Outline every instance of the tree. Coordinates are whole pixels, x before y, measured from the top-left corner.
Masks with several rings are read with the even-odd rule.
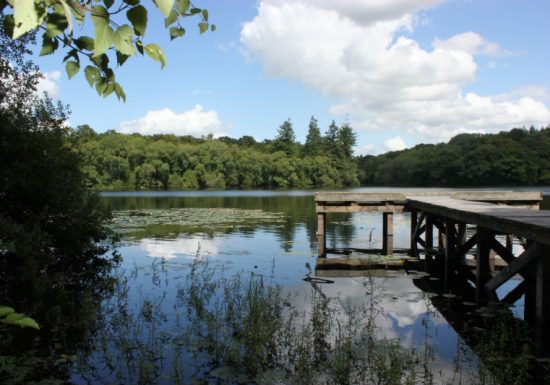
[[[314,156],[322,154],[323,150],[322,145],[323,145],[319,127],[318,128],[317,120],[312,116],[309,123],[308,132],[305,143],[304,148],[304,152],[305,156]]]
[[[335,156],[338,156],[337,145],[338,145],[337,141],[339,129],[334,120],[333,120],[329,126],[323,138],[324,146],[326,152]]]
[[[81,70],[81,59],[86,59],[88,63],[84,69],[85,78],[91,87],[95,87],[98,94],[105,97],[113,93],[120,99],[125,100],[126,96],[121,86],[116,80],[113,63],[120,68],[131,56],[146,55],[159,63],[163,68],[166,64],[167,60],[161,47],[154,43],[146,43],[146,34],[149,17],[149,11],[140,0],[124,0],[116,4],[114,0],[28,0],[0,0],[0,10],[4,16],[3,26],[5,33],[13,39],[17,39],[32,31],[43,30],[40,55],[50,55],[60,48],[66,53],[63,59],[69,79],[74,76]],[[199,17],[198,27],[201,34],[208,30],[215,31],[215,25],[209,23],[208,10],[195,7],[189,0],[155,0],[153,3],[164,18],[164,23],[172,40],[184,36],[186,31],[183,25],[186,18]],[[89,18],[93,24],[94,36],[87,36],[81,32],[87,30],[83,26]]]
[[[346,123],[342,125],[342,127],[338,130],[337,135],[337,141],[338,147],[342,152],[344,157],[351,159],[353,155],[353,148],[356,144],[356,134],[353,130],[350,125]]]
[[[274,147],[276,151],[281,151],[285,152],[289,156],[295,155],[296,149],[296,139],[292,124],[290,119],[288,119],[282,123],[278,130],[278,133],[273,143]]]

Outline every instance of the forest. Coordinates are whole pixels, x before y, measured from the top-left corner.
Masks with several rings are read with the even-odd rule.
[[[304,145],[297,141],[291,120],[282,123],[275,138],[257,142],[252,136],[214,138],[210,136],[198,138],[192,136],[123,134],[112,130],[98,134],[87,124],[70,131],[68,139],[81,156],[86,185],[94,190],[200,189],[324,188],[335,188],[361,186],[495,186],[550,185],[550,127],[535,129],[516,128],[496,134],[461,134],[454,137],[447,143],[418,145],[412,148],[378,155],[354,156],[353,148],[356,143],[356,134],[348,123],[338,126],[333,121],[322,135],[316,119],[312,116]]]
[[[338,126],[333,122],[322,136],[316,119],[311,117],[308,134],[304,144],[297,142],[291,120],[286,120],[279,128],[277,136],[272,140],[256,141],[252,136],[244,136],[238,139],[227,137],[220,138],[165,135],[144,136],[137,134],[128,135],[110,131],[98,135],[90,126],[80,126],[70,134],[70,140],[83,159],[83,170],[87,187],[102,190],[179,189],[228,189],[334,187],[347,187],[359,185],[357,164],[353,157],[353,147],[356,141],[356,135],[348,124]]]
[[[538,130],[534,128],[515,128],[495,134],[461,134],[454,137],[447,143],[418,145],[413,148],[395,152],[390,152],[377,156],[362,156],[357,158],[360,174],[359,178],[362,185],[427,186],[454,186],[458,187],[481,186],[519,186],[550,185],[550,126]]]

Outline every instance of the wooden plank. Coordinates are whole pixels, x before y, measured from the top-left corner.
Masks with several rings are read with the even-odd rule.
[[[359,204],[355,206],[347,206],[325,205],[316,205],[316,213],[342,213],[365,212],[402,212],[405,210],[404,205],[363,205]]]
[[[356,193],[334,192],[320,192],[316,193],[314,197],[315,201],[332,202],[344,202],[348,201],[363,202],[375,201],[379,202],[386,201],[398,201],[405,202],[406,198],[405,194],[399,193],[384,192],[378,193]]]
[[[507,267],[502,270],[494,277],[490,281],[485,284],[486,289],[490,291],[495,290],[512,277],[518,273],[522,269],[540,256],[539,251],[539,245],[533,244],[523,253],[519,256],[514,259]]]

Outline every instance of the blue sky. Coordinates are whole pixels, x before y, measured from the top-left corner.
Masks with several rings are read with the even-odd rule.
[[[334,118],[337,123],[350,122],[358,134],[356,153],[381,153],[428,142],[442,142],[461,132],[495,132],[533,124],[538,128],[550,123],[550,83],[547,64],[550,51],[549,2],[540,0],[278,0],[196,0],[194,5],[209,9],[211,21],[217,25],[217,31],[200,36],[194,21],[190,20],[185,38],[170,42],[159,11],[151,9],[146,41],[161,44],[169,61],[164,69],[147,57],[131,58],[116,74],[128,97],[126,103],[118,102],[115,97],[101,98],[89,87],[81,73],[69,81],[59,54],[36,60],[48,77],[42,86],[72,107],[71,126],[88,124],[99,132],[113,129],[124,132],[192,134],[198,136],[210,133],[235,137],[250,135],[260,140],[274,137],[280,124],[290,117],[299,140],[303,142],[310,117],[315,115],[323,132]]]

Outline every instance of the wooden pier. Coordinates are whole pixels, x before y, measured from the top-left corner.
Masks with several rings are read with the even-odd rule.
[[[407,194],[395,193],[319,193],[314,196],[318,221],[317,233],[318,243],[318,268],[335,265],[327,258],[326,237],[326,215],[330,213],[382,212],[382,255],[394,255],[393,240],[393,217],[396,212],[410,212],[410,241],[409,256],[423,261],[426,268],[437,265],[442,273],[445,283],[458,277],[464,278],[476,289],[476,299],[479,304],[494,301],[512,304],[525,295],[525,320],[535,326],[538,341],[544,341],[546,353],[550,353],[550,332],[547,327],[550,323],[550,211],[538,209],[543,194],[530,192],[467,192],[416,192]],[[523,278],[514,289],[500,298],[496,290],[515,275]],[[491,260],[496,254],[505,262],[505,267],[498,272],[491,270]],[[524,250],[515,256],[512,242],[515,237],[521,238]],[[473,271],[466,261],[467,254],[475,255],[475,267]],[[497,235],[506,242],[498,241]]]

